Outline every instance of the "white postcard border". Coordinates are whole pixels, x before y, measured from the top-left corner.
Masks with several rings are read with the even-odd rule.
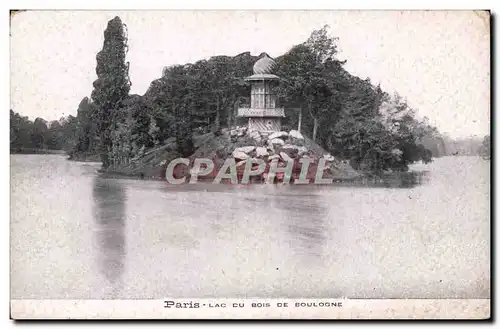
[[[322,319],[467,319],[485,320],[490,318],[490,299],[334,299],[178,299],[166,299],[134,300],[11,300],[10,307],[11,318],[15,320],[30,320],[43,319],[47,320],[60,319],[153,319],[159,320],[188,319]],[[261,307],[254,306],[260,302]]]

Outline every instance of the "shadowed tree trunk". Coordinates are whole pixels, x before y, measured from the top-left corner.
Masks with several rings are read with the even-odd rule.
[[[312,118],[314,119],[313,136],[313,140],[316,141],[317,136],[318,124],[319,126],[318,122],[318,119],[316,118]]]
[[[220,128],[220,121],[221,117],[220,113],[221,109],[221,104],[219,96],[217,96],[216,105],[216,114],[214,126],[214,131],[218,131]]]
[[[299,110],[298,126],[297,130],[300,132],[301,132],[302,120],[302,106]]]
[[[314,123],[313,128],[313,134],[312,138],[315,142],[316,141],[317,133],[318,128],[319,124],[318,118],[313,115],[312,110],[312,102],[309,102],[308,107],[309,113],[310,115],[313,119]]]

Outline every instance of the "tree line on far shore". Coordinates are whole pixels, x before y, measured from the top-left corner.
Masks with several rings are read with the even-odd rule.
[[[78,123],[76,117],[70,115],[61,119],[48,122],[42,118],[38,117],[32,121],[27,117],[10,110],[10,148],[12,153],[20,152],[27,150],[64,150],[71,153],[76,143],[78,127]]]
[[[129,65],[125,58],[128,49],[127,28],[117,16],[106,27],[103,49],[97,54],[96,79],[91,97],[84,97],[78,107],[77,115],[48,123],[38,117],[33,123],[11,110],[11,149],[27,145],[66,150],[72,157],[79,158],[99,153],[104,168],[117,167],[174,137],[181,155],[193,154],[193,136],[210,132],[218,133],[220,129],[246,124],[236,117],[237,108],[250,104],[250,87],[243,79],[252,74],[253,64],[259,59],[248,52],[233,56],[216,56],[209,59],[165,68],[161,78],[154,80],[144,95],[129,94],[131,84],[128,73]],[[399,94],[388,94],[369,80],[354,76],[344,69],[345,62],[337,58],[337,38],[329,36],[327,26],[313,32],[304,43],[295,46],[286,53],[274,59],[277,64],[276,74],[281,78],[277,92],[280,105],[285,108],[284,130],[297,129],[314,140],[333,155],[349,160],[354,169],[372,172],[387,170],[406,170],[411,162],[420,161],[429,162],[431,158],[450,154],[451,139],[443,135],[424,118],[418,119],[416,110],[411,108]]]

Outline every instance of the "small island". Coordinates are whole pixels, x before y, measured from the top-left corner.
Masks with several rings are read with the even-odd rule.
[[[452,140],[429,124],[428,118],[418,118],[418,111],[410,107],[402,96],[385,92],[380,86],[350,74],[344,67],[346,61],[338,58],[338,39],[329,35],[327,26],[313,32],[307,40],[274,59],[267,52],[255,57],[248,52],[233,56],[216,56],[193,63],[165,67],[160,78],[154,81],[144,95],[129,94],[131,85],[126,58],[128,48],[127,29],[118,16],[110,21],[104,33],[105,40],[102,50],[97,54],[96,79],[90,97],[84,97],[79,105],[76,117],[71,115],[49,123],[40,117],[32,121],[11,110],[11,153],[66,153],[69,160],[102,162],[101,174],[157,179],[164,179],[167,166],[174,158],[209,158],[217,164],[214,172],[204,178],[212,179],[226,158],[234,158],[239,169],[252,159],[262,159],[268,164],[277,160],[280,167],[292,160],[294,177],[301,171],[300,159],[306,157],[315,165],[321,159],[328,160],[324,175],[338,182],[405,173],[411,164],[417,162],[427,163],[442,155],[468,155],[480,152],[486,159],[489,148],[476,141],[466,143]],[[179,175],[190,175],[189,167],[176,170]]]

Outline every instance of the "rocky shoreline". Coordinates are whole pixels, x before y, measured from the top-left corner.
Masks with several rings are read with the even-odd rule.
[[[278,167],[285,167],[289,161],[293,161],[292,181],[298,179],[301,169],[300,159],[307,158],[311,163],[307,172],[306,178],[314,182],[319,160],[324,159],[325,169],[321,177],[336,182],[354,181],[363,176],[351,168],[347,162],[335,158],[315,143],[295,130],[289,132],[283,131],[266,134],[255,131],[251,131],[246,127],[237,127],[233,129],[224,129],[216,134],[212,133],[198,136],[194,138],[195,152],[188,158],[191,164],[197,159],[202,158],[211,160],[215,165],[213,171],[200,177],[199,181],[210,182],[215,178],[226,159],[234,159],[236,164],[238,179],[240,181],[247,162],[256,158],[265,162],[266,168],[262,174],[252,178],[252,182],[262,182],[266,180],[271,162],[276,162]],[[161,146],[149,151],[141,157],[130,161],[127,165],[99,171],[107,176],[118,177],[135,177],[144,179],[165,180],[165,173],[169,162],[180,157],[176,150],[175,141],[171,139]],[[174,177],[190,177],[192,168],[182,165],[176,165],[174,172]],[[278,174],[275,182],[280,182],[283,178],[283,174]]]
[[[226,160],[234,160],[237,170],[238,182],[240,182],[247,163],[251,160],[259,159],[264,161],[266,168],[262,174],[251,178],[250,183],[265,183],[271,162],[276,161],[279,167],[285,167],[288,161],[293,161],[293,166],[291,183],[298,179],[301,171],[300,159],[307,158],[311,161],[306,177],[311,183],[315,183],[318,161],[324,158],[325,168],[321,176],[326,179],[330,179],[333,186],[409,187],[419,183],[426,176],[419,173],[401,172],[388,173],[380,177],[368,177],[356,171],[346,162],[331,155],[311,140],[297,131],[279,132],[265,135],[255,131],[250,131],[245,127],[238,127],[234,129],[224,129],[218,134],[211,133],[195,137],[195,152],[188,158],[192,165],[197,158],[209,159],[216,165],[211,173],[198,177],[198,183],[211,183]],[[113,169],[99,170],[99,173],[105,177],[153,180],[166,182],[165,174],[168,163],[174,159],[180,157],[176,150],[175,140],[171,139],[166,141],[163,145],[148,151],[142,157],[132,160],[128,165]],[[177,178],[190,178],[192,167],[177,164],[173,174]],[[274,183],[280,183],[283,179],[283,175],[278,174]],[[230,183],[230,180],[222,179],[221,184]]]
[[[324,158],[325,169],[321,176],[323,178],[327,178],[338,181],[353,180],[359,178],[361,175],[355,171],[344,161],[336,159],[311,140],[305,137],[299,132],[295,130],[291,130],[290,132],[282,131],[266,134],[261,133],[255,130],[250,130],[246,127],[238,127],[235,129],[223,131],[223,135],[230,140],[234,148],[225,148],[217,150],[215,156],[210,159],[217,163],[230,157],[235,161],[239,180],[240,181],[248,161],[252,161],[252,165],[257,158],[265,163],[265,169],[263,173],[253,179],[261,182],[266,180],[272,163],[275,162],[281,168],[286,167],[289,162],[293,163],[291,180],[294,181],[298,179],[302,169],[302,164],[301,159],[308,159],[310,163],[307,171],[306,178],[314,182],[317,173],[319,160]],[[282,173],[277,175],[276,182],[282,181],[284,177]],[[215,168],[212,174],[207,177],[215,177],[220,166]],[[193,157],[193,159],[201,155],[196,151]]]

